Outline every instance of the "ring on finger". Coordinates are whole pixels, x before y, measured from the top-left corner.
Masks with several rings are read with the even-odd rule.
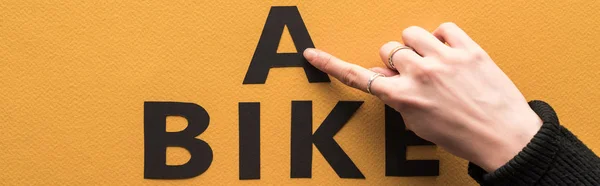
[[[407,49],[415,51],[410,47],[401,45],[402,46],[398,46],[391,50],[388,58],[388,63],[390,67],[394,70],[396,70],[396,68],[393,63],[393,55],[397,52],[403,49]]]
[[[370,77],[370,78],[367,83],[367,87],[366,89],[369,94],[374,94],[371,91],[371,87],[372,83],[376,78],[380,77],[384,77],[386,76],[380,73],[376,73],[374,74]]]

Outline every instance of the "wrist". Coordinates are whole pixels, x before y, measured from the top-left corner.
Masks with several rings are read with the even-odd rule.
[[[520,121],[514,121],[509,124],[504,124],[498,125],[503,127],[503,132],[494,131],[489,134],[487,138],[490,145],[486,145],[485,148],[480,149],[477,157],[472,162],[478,165],[488,172],[493,172],[507,163],[526,147],[540,129],[543,122],[532,110],[531,113],[526,117],[522,117]]]

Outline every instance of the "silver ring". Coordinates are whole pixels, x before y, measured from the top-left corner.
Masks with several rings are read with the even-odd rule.
[[[388,58],[388,63],[392,69],[396,70],[396,68],[393,63],[392,58],[393,60],[393,55],[397,52],[403,49],[407,49],[414,50],[410,47],[401,45],[402,46],[398,46],[391,50],[391,51]]]
[[[366,89],[369,94],[372,94],[371,89],[372,82],[377,78],[380,77],[384,77],[386,76],[380,73],[375,73],[377,74],[372,75],[368,81],[367,85],[367,89]]]

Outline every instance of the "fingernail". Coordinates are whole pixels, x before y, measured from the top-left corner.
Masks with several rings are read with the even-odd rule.
[[[310,61],[315,57],[317,53],[314,48],[307,48],[303,53],[304,57],[308,60]]]

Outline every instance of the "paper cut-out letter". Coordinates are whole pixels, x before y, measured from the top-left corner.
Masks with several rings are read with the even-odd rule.
[[[313,135],[312,133],[312,101],[292,101],[292,108],[291,145],[291,178],[311,178],[312,170],[312,144],[314,144],[337,174],[341,178],[366,178],[339,145],[333,138],[336,133],[344,126],[362,104],[362,101],[339,101]]]
[[[178,179],[191,178],[199,175],[206,171],[212,163],[213,157],[213,152],[210,146],[204,140],[194,138],[206,130],[209,124],[209,116],[205,109],[198,105],[193,103],[171,102],[144,102],[144,178],[151,179]],[[188,162],[182,165],[166,165],[166,151],[167,147],[181,147],[187,149],[191,156]],[[180,116],[186,118],[188,122],[187,126],[184,130],[177,132],[166,132],[166,116]]]
[[[397,176],[401,177],[418,176],[439,176],[439,160],[406,160],[407,146],[417,146],[434,145],[434,144],[419,137],[414,133],[405,129],[405,124],[401,114],[396,111],[392,108],[386,105],[385,108],[385,132],[386,172],[386,176]]]
[[[247,103],[240,102],[239,105],[239,180],[256,179],[260,179],[260,103],[257,102]]]
[[[314,48],[314,45],[296,6],[273,6],[270,10],[256,49],[242,84],[265,84],[270,68],[275,67],[303,67],[306,75],[310,83],[321,82],[330,82],[328,75],[312,66],[303,56],[302,52],[307,48]],[[277,49],[285,26],[287,26],[295,46],[297,53],[277,53]]]

